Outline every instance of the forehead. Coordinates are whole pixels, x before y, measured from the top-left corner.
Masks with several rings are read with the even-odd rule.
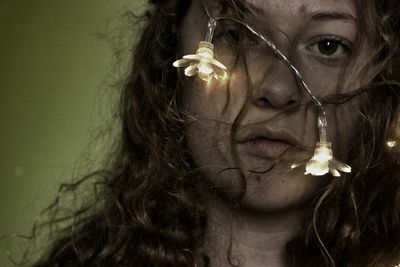
[[[329,12],[346,13],[353,17],[356,17],[356,13],[354,0],[283,0],[244,0],[250,7],[254,8],[256,12],[260,14],[268,15],[268,17],[304,17],[319,12]]]
[[[221,15],[220,3],[240,1],[241,3],[250,7],[251,13],[249,19],[254,19],[257,21],[248,21],[252,26],[256,26],[260,29],[266,27],[272,29],[278,28],[280,32],[284,32],[289,35],[297,35],[308,29],[311,22],[313,26],[318,25],[318,27],[327,27],[334,28],[352,33],[356,30],[354,26],[357,24],[355,0],[217,0],[194,0],[184,20],[181,39],[188,41],[193,40],[192,48],[197,46],[198,40],[203,39],[205,35],[205,29],[208,19],[204,7],[209,11],[211,15],[217,17]],[[257,24],[259,19],[261,24]],[[228,7],[228,14],[230,9]]]

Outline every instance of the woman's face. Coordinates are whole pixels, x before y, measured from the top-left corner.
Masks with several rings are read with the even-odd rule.
[[[213,41],[215,48],[215,58],[228,66],[230,78],[225,83],[214,80],[207,83],[196,77],[184,78],[183,106],[193,119],[186,129],[187,144],[197,165],[204,174],[208,177],[221,193],[231,197],[239,195],[245,184],[246,190],[241,203],[248,208],[265,211],[277,211],[287,209],[304,202],[320,186],[329,181],[330,177],[316,177],[304,174],[304,167],[287,172],[292,163],[304,161],[312,156],[312,152],[318,137],[315,108],[310,102],[310,97],[298,86],[294,77],[286,65],[275,56],[268,48],[237,24],[229,22],[223,25],[219,20]],[[314,95],[321,97],[354,90],[360,84],[354,80],[344,85],[338,83],[346,79],[343,73],[351,55],[356,52],[354,48],[357,33],[356,10],[352,0],[245,0],[255,9],[254,13],[246,15],[246,22],[270,38],[299,70]],[[356,101],[352,101],[340,106],[326,105],[328,119],[328,140],[332,141],[336,152],[339,138],[344,144],[352,138],[352,126],[355,120]],[[195,54],[199,41],[204,40],[208,18],[200,1],[195,0],[183,22],[182,35],[182,48],[184,54]],[[231,43],[240,39],[242,45],[241,54]]]

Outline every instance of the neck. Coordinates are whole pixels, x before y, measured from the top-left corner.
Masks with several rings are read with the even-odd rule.
[[[216,201],[210,204],[208,229],[206,236],[205,248],[210,258],[211,266],[215,266],[226,267],[231,266],[228,259],[228,253],[230,247],[231,249],[230,259],[233,264],[240,263],[240,266],[247,266],[256,267],[260,266],[267,267],[283,267],[287,266],[285,248],[286,243],[294,237],[298,232],[301,224],[303,212],[290,210],[286,211],[269,213],[247,210],[244,208],[233,208]]]

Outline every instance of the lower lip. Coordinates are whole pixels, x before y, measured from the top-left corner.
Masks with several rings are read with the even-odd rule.
[[[274,140],[263,138],[258,138],[260,139],[255,139],[244,142],[239,143],[244,149],[247,153],[257,156],[265,158],[277,158],[282,155],[285,151],[292,147],[292,145],[282,141]]]

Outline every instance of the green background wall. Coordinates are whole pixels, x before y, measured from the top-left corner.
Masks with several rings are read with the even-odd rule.
[[[145,5],[143,0],[121,1],[95,0],[0,0],[0,235],[12,233],[27,233],[39,211],[53,198],[59,184],[73,176],[74,167],[90,144],[91,136],[103,120],[102,115],[107,114],[108,108],[101,108],[105,101],[99,97],[106,89],[106,81],[111,78],[112,50],[107,42],[98,37],[109,18],[117,16],[129,8],[134,10]],[[12,266],[5,253],[10,239],[0,240],[0,266]],[[100,154],[89,157],[101,158]]]

